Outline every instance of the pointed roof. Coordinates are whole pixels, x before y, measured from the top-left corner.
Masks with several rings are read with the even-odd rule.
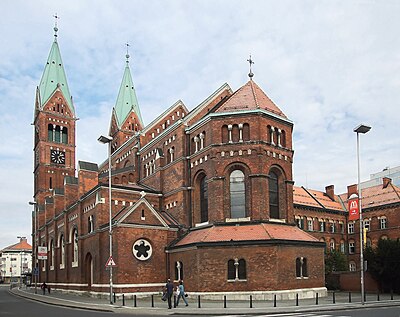
[[[68,87],[66,75],[61,57],[60,50],[57,41],[57,34],[55,34],[55,38],[50,51],[49,56],[39,85],[40,99],[40,108],[44,105],[54,93],[57,88],[59,87],[63,94],[72,112],[75,113],[75,111],[72,100],[70,92]]]
[[[287,118],[285,115],[273,102],[262,90],[253,80],[249,80],[246,84],[237,90],[216,112],[234,112],[244,110],[250,110],[263,109],[285,118]]]
[[[1,252],[12,251],[17,251],[32,250],[32,246],[28,243],[26,239],[21,239],[19,243],[14,244],[7,247],[0,251],[3,251]]]
[[[126,57],[127,59],[123,77],[119,91],[115,107],[114,107],[118,125],[120,128],[132,110],[135,112],[142,126],[144,126],[140,111],[132,79],[129,66],[129,56],[127,53]]]

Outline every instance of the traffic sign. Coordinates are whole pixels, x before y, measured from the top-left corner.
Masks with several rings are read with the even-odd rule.
[[[39,271],[38,267],[34,267],[32,273],[34,276],[38,276],[39,275]]]
[[[105,266],[108,267],[115,267],[116,265],[115,261],[114,261],[112,256],[111,255],[107,261]]]

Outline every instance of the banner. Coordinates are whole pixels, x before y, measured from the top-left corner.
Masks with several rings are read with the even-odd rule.
[[[38,252],[37,256],[39,260],[47,260],[47,247],[42,247],[38,246]]]
[[[348,202],[349,217],[348,220],[358,220],[359,218],[359,202],[358,197],[356,198],[350,199]]]

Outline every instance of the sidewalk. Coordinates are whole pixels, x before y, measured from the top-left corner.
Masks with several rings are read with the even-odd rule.
[[[33,289],[22,289],[14,288],[9,291],[18,296],[54,305],[68,307],[109,312],[116,312],[132,314],[165,315],[181,315],[185,314],[196,315],[221,315],[244,314],[267,314],[322,311],[361,308],[360,293],[351,293],[351,303],[349,303],[349,293],[339,292],[335,294],[335,303],[333,303],[333,293],[329,292],[328,296],[323,298],[318,298],[318,306],[316,298],[310,299],[299,299],[296,306],[296,299],[277,301],[274,308],[274,301],[251,301],[230,301],[228,296],[226,303],[226,308],[224,308],[224,301],[200,300],[200,309],[199,306],[198,297],[188,297],[189,306],[187,308],[182,301],[178,307],[168,310],[166,302],[161,301],[161,296],[153,296],[153,308],[152,306],[152,297],[141,298],[137,298],[136,303],[136,307],[134,307],[134,301],[132,296],[125,296],[125,306],[123,306],[122,298],[117,298],[116,302],[112,306],[107,298],[96,298],[83,295],[62,292],[57,290],[53,291],[49,294],[42,295],[42,291],[38,288],[36,295]],[[400,296],[395,294],[392,301],[390,294],[379,294],[379,300],[377,294],[367,294],[367,300],[364,307],[377,307],[400,306]]]

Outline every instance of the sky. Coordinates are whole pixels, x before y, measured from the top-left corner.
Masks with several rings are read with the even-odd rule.
[[[108,133],[111,112],[116,100],[125,65],[126,43],[129,43],[130,67],[143,120],[147,125],[180,98],[190,111],[226,82],[234,91],[247,82],[249,69],[248,59],[250,54],[255,63],[252,68],[254,80],[294,124],[293,141],[295,154],[293,168],[295,185],[323,191],[327,185],[335,185],[335,193],[345,193],[348,185],[357,183],[356,135],[352,129],[361,123],[372,126],[371,132],[360,136],[361,180],[368,180],[371,173],[400,165],[400,146],[398,130],[400,122],[400,2],[396,0],[297,1],[177,0],[162,1],[78,0],[61,1],[51,0],[1,0],[0,5],[0,107],[0,133],[4,136],[0,143],[0,249],[18,242],[17,236],[26,236],[31,243],[31,207],[27,203],[33,199],[33,113],[36,87],[39,83],[53,40],[54,14],[58,14],[58,41],[77,116],[77,160],[101,163],[107,158],[107,148],[96,141],[99,135]]]

